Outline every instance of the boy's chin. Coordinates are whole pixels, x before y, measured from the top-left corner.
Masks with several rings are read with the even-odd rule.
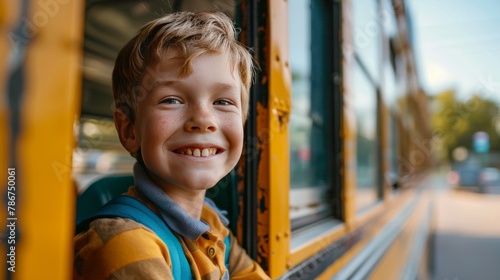
[[[196,190],[207,190],[215,186],[219,181],[214,179],[219,177],[211,176],[193,176],[188,180],[184,182],[183,187],[187,189]]]

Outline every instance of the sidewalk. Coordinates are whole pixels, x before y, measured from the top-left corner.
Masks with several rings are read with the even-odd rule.
[[[500,279],[500,195],[486,195],[463,190],[450,189],[442,186],[437,186],[434,201],[435,208],[434,227],[435,231],[434,239],[432,272],[434,280],[453,280],[470,279],[479,280]]]

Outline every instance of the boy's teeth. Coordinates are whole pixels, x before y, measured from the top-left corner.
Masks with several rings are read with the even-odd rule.
[[[191,155],[197,157],[207,157],[211,155],[215,155],[217,151],[217,149],[215,148],[207,148],[199,149],[197,148],[193,149],[189,148],[185,150],[180,152],[182,154]]]

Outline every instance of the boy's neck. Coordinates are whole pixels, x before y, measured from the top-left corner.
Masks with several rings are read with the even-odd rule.
[[[202,210],[203,208],[205,195],[205,191],[199,191],[187,193],[183,192],[182,193],[169,190],[163,190],[168,196],[172,200],[185,210],[189,215],[199,220],[201,217]]]
[[[150,173],[144,165],[139,162],[134,165],[134,174],[136,183],[149,184],[153,184],[158,187],[156,196],[161,196],[162,193],[184,210],[188,215],[198,220],[200,220],[205,198],[206,190],[187,190],[177,186],[169,186],[161,185],[155,180],[155,176]],[[148,188],[151,190],[156,189],[152,185]],[[142,191],[147,193],[147,188]],[[162,203],[158,201],[155,203]],[[140,188],[142,187],[138,186],[136,187]]]

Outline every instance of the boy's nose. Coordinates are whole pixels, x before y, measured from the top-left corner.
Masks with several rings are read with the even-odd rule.
[[[210,132],[214,132],[217,130],[217,126],[213,118],[213,114],[208,109],[204,108],[196,107],[198,108],[193,108],[193,111],[188,120],[185,124],[185,128],[187,131]]]

